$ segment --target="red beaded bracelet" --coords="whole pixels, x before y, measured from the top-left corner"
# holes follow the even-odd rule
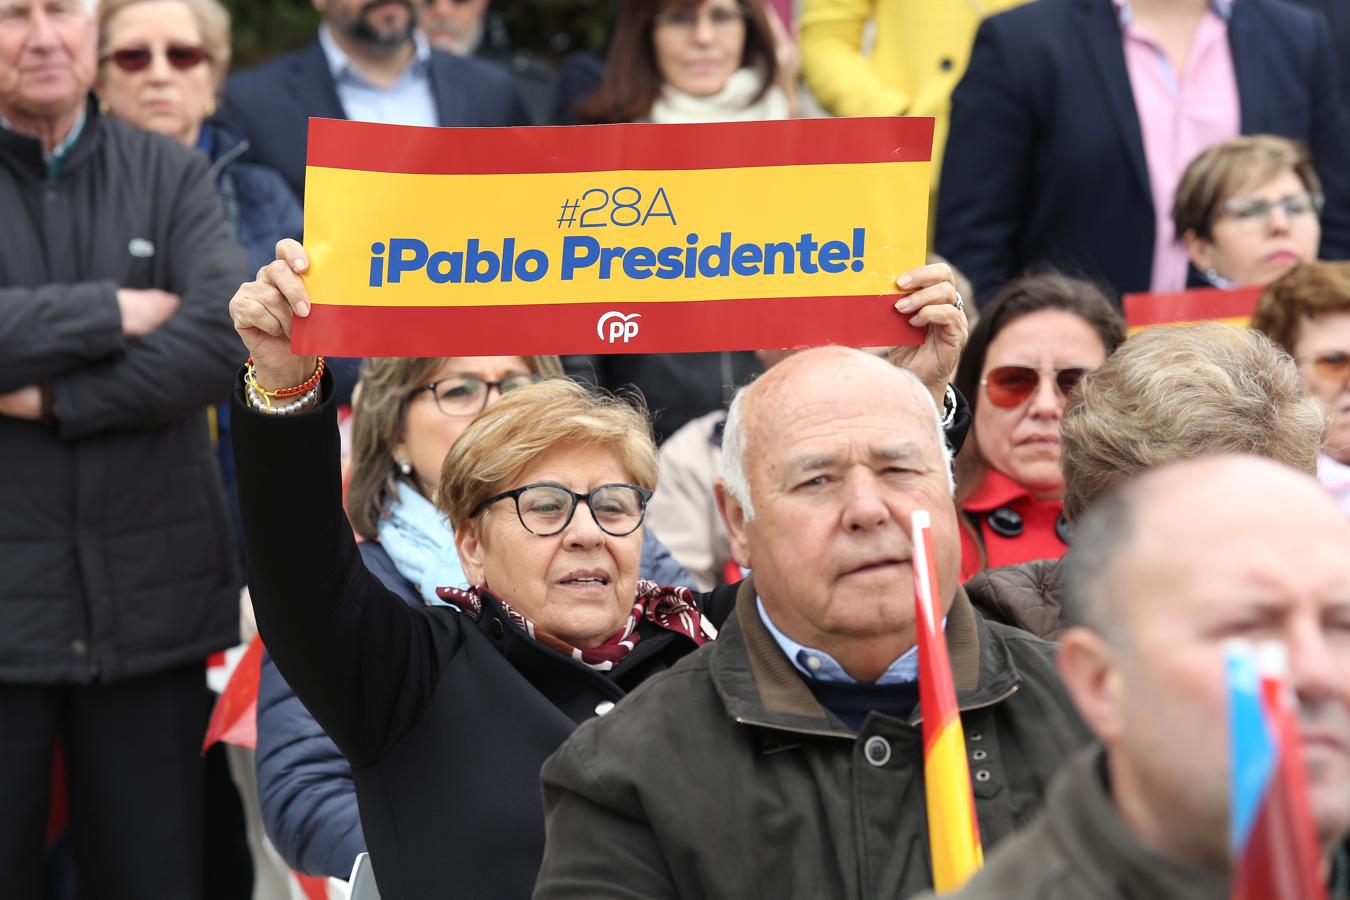
[[[269,400],[273,398],[286,398],[305,394],[317,385],[321,379],[324,371],[325,365],[324,357],[321,355],[316,358],[316,369],[309,379],[299,385],[272,391],[265,389],[257,382],[254,367],[254,362],[251,356],[246,361],[246,379],[251,383],[255,390]]]

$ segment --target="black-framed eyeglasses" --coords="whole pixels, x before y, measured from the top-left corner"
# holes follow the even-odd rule
[[[551,536],[560,533],[570,524],[578,504],[584,501],[600,529],[611,536],[622,537],[634,532],[643,522],[647,503],[653,494],[652,490],[627,483],[612,483],[599,486],[587,493],[580,493],[554,482],[539,482],[522,486],[490,497],[478,504],[469,515],[472,519],[490,505],[507,498],[513,499],[519,521],[530,533],[540,536]]]
[[[424,391],[432,393],[437,407],[442,414],[453,417],[475,416],[485,410],[491,390],[495,388],[502,395],[541,381],[543,377],[535,374],[515,374],[497,381],[491,381],[469,376],[455,376],[421,386],[414,391],[414,395]]]

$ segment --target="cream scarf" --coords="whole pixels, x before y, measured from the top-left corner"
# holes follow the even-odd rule
[[[761,76],[753,70],[744,68],[734,73],[719,93],[708,96],[696,96],[665,85],[644,121],[661,124],[775,120],[789,118],[789,104],[786,96],[780,87],[773,85],[757,102],[753,99],[762,86]]]

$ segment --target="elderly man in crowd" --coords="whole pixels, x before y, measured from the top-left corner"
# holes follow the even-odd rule
[[[100,115],[88,94],[95,78],[95,26],[82,0],[0,0],[0,447],[0,808],[0,894],[21,900],[45,896],[42,865],[53,759],[58,741],[64,750],[77,874],[83,890],[140,898],[193,898],[202,893],[201,738],[206,716],[205,657],[238,641],[238,591],[222,491],[208,435],[205,408],[228,394],[240,354],[224,300],[245,273],[244,255],[230,234],[203,156],[166,138]]]
[[[1065,479],[1064,512],[1072,523],[1117,485],[1143,471],[1199,456],[1240,453],[1262,456],[1313,475],[1327,432],[1327,421],[1315,398],[1306,393],[1295,361],[1262,333],[1217,323],[1151,328],[1130,338],[1102,366],[1087,374],[1074,390],[1061,425],[1061,465]],[[1054,641],[1063,629],[1062,592],[1063,558],[998,567],[979,573],[964,585],[973,605],[987,617]]]
[[[718,494],[737,560],[755,573],[743,583],[735,612],[716,643],[645,686],[606,716],[584,724],[543,769],[548,838],[536,898],[768,897],[863,898],[906,896],[931,885],[918,709],[910,519],[915,510],[929,510],[954,678],[969,743],[980,831],[988,847],[1034,816],[1051,775],[1088,737],[1054,670],[1052,646],[1022,632],[982,621],[958,585],[959,545],[949,463],[932,396],[914,376],[866,353],[834,347],[803,352],[780,363],[737,397],[729,413],[724,449],[726,479]]]
[[[1291,684],[1297,693],[1312,812],[1317,830],[1328,852],[1350,833],[1350,548],[1350,524],[1311,477],[1251,456],[1192,460],[1149,472],[1097,505],[1080,523],[1067,567],[1066,591],[1072,625],[1061,637],[1060,667],[1076,705],[1102,745],[1075,759],[1052,783],[1043,817],[994,853],[986,868],[953,897],[965,900],[1114,900],[1130,897],[1212,900],[1227,898],[1229,789],[1225,644],[1235,638],[1282,641],[1288,651]]]

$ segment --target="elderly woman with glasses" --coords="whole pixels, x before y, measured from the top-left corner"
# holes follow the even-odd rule
[[[448,606],[437,588],[466,588],[469,582],[455,545],[456,535],[439,507],[444,461],[452,445],[485,409],[514,391],[562,374],[557,357],[516,357],[369,359],[362,364],[359,400],[353,410],[351,467],[346,496],[348,518],[363,541],[358,548],[364,566],[409,605]],[[306,874],[347,878],[357,855],[367,850],[351,767],[284,680],[269,655],[264,657],[259,694],[257,760],[258,791],[264,824],[273,843],[291,868]],[[688,585],[692,581],[649,530],[644,530],[639,576],[664,585]],[[519,492],[532,518],[548,507],[548,491]],[[627,491],[603,491],[599,500],[611,506],[633,501]],[[643,487],[637,497],[650,495]]]
[[[1316,259],[1321,237],[1320,214],[1324,203],[1320,183],[1306,149],[1282,136],[1254,135],[1228,141],[1209,148],[1189,164],[1179,184],[1173,210],[1175,232],[1183,240],[1195,272],[1190,282],[1226,288],[1268,284],[1294,267]]]
[[[382,895],[412,899],[445,897],[529,898],[542,856],[544,835],[539,773],[543,762],[582,721],[605,714],[633,688],[711,640],[735,603],[735,585],[701,595],[641,580],[639,564],[647,503],[656,485],[658,463],[648,418],[628,403],[562,378],[518,388],[487,408],[456,439],[434,484],[437,508],[449,521],[468,586],[437,591],[441,606],[400,603],[363,565],[341,512],[336,420],[330,381],[319,360],[291,353],[293,317],[309,315],[310,301],[301,277],[309,262],[299,243],[283,241],[276,261],[235,292],[229,310],[252,359],[234,399],[240,491],[259,629],[280,670],[352,765],[361,817]],[[899,305],[911,324],[925,329],[925,342],[898,358],[941,400],[967,329],[947,267],[928,266],[901,276],[912,291]],[[616,880],[622,880],[623,847],[615,847]],[[952,428],[965,429],[959,409],[951,408]]]
[[[386,454],[373,482],[406,484],[449,521],[464,581],[440,585],[433,605],[424,591],[447,574],[415,579],[423,603],[404,603],[364,565],[342,509],[336,415],[329,377],[315,359],[290,353],[292,311],[309,303],[295,268],[303,269],[303,247],[283,241],[280,260],[238,290],[229,308],[254,362],[235,400],[235,446],[252,594],[260,632],[278,669],[350,763],[364,832],[382,896],[411,898],[467,897],[528,898],[542,854],[544,833],[539,781],[540,766],[580,722],[608,711],[626,693],[710,640],[734,603],[734,588],[703,597],[640,579],[645,510],[659,470],[648,419],[632,405],[562,378],[514,387],[466,425],[454,425],[441,408],[465,409],[498,392],[490,384],[534,374],[509,357],[470,371],[465,360],[446,361],[440,370],[404,382],[408,424],[416,414],[432,428],[463,429],[448,450],[420,451],[411,427],[385,437]],[[353,519],[388,545],[365,500],[374,490],[354,480]],[[422,555],[429,565],[447,559],[438,551]],[[356,414],[372,409],[364,388]]]
[[[1055,273],[1023,277],[1008,284],[981,313],[952,382],[972,406],[972,433],[957,461],[957,504],[962,512],[962,582],[983,569],[1062,556],[1068,544],[1068,528],[1061,508],[1065,482],[1060,470],[1060,427],[1068,396],[1084,374],[1100,366],[1125,338],[1125,325],[1114,306],[1094,284]]]
[[[1319,481],[1337,498],[1343,510],[1350,516],[1350,262],[1314,262],[1299,267],[1269,285],[1261,297],[1250,325],[1268,336],[1294,358],[1308,392],[1317,398],[1330,420],[1330,428],[1316,467]]]

